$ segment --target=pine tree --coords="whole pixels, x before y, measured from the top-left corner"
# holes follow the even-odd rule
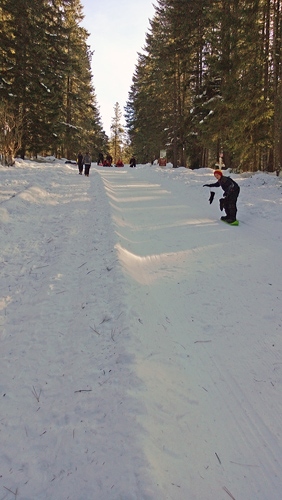
[[[2,8],[4,15],[2,18],[2,31],[4,38],[4,49],[2,53],[2,81],[4,84],[1,90],[2,97],[23,123],[23,129],[22,146],[24,151],[26,147],[27,137],[31,132],[30,124],[34,115],[32,110],[44,100],[44,93],[46,91],[41,84],[40,76],[36,62],[40,60],[42,54],[40,41],[42,37],[42,24],[41,19],[44,18],[44,7],[42,2],[35,0],[29,2],[26,0],[20,0],[16,4],[10,0],[3,0]]]
[[[109,143],[110,147],[110,153],[112,156],[115,164],[119,159],[122,159],[123,153],[123,138],[124,130],[122,124],[121,125],[122,113],[119,103],[116,101],[114,108],[114,115],[112,119],[111,128],[111,134]]]
[[[273,165],[281,165],[282,160],[281,93],[281,0],[231,0],[159,0],[155,16],[151,24],[151,31],[146,37],[145,55],[139,57],[126,109],[126,117],[131,141],[141,157],[145,157],[145,152],[158,150],[160,143],[165,144],[169,157],[184,164],[187,156],[189,166],[205,166],[213,164],[223,152],[226,166],[255,169],[260,168],[272,169]]]
[[[133,148],[140,162],[149,162],[154,158],[158,158],[160,149],[165,149],[168,142],[172,140],[168,138],[171,130],[171,114],[174,103],[171,104],[171,84],[167,84],[171,81],[170,69],[164,56],[164,52],[168,53],[167,47],[168,43],[166,34],[163,29],[163,24],[165,20],[163,16],[163,11],[159,11],[150,23],[151,27],[151,31],[146,37],[146,44],[144,50],[147,54],[140,54],[126,108],[126,119],[130,137],[133,144]]]
[[[21,156],[25,155],[26,151],[35,155],[39,152],[50,152],[61,155],[65,154],[73,156],[79,148],[99,148],[107,139],[102,129],[90,68],[92,55],[87,44],[88,33],[80,25],[83,18],[80,0],[20,0],[15,3],[13,0],[2,0],[0,24],[1,47],[0,62],[2,70],[0,78],[0,92],[2,107],[8,107],[9,112],[17,116],[22,125]]]

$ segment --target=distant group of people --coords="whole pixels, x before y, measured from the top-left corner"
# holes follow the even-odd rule
[[[87,151],[84,156],[80,150],[77,157],[77,163],[79,171],[79,174],[82,175],[83,171],[83,165],[84,167],[84,172],[85,176],[89,177],[89,174],[91,166],[92,158],[88,151]]]
[[[91,166],[92,158],[88,150],[84,156],[80,150],[77,156],[77,163],[80,176],[83,174],[83,166],[84,168],[84,172],[85,176],[89,177],[90,170]],[[105,159],[103,154],[104,153],[100,152],[97,160],[97,164],[106,167],[113,167],[113,160],[112,156],[108,153]],[[134,155],[130,159],[130,167],[136,167],[136,160]],[[119,158],[114,167],[124,167],[123,161]]]
[[[102,165],[105,167],[112,167],[112,164],[113,160],[112,156],[108,153],[106,156],[105,160],[103,159]],[[101,153],[102,157],[104,156]]]

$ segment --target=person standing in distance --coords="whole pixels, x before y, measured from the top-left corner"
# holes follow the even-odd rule
[[[83,159],[84,169],[85,176],[89,177],[89,173],[91,165],[92,159],[90,153],[89,155],[89,151],[87,151]]]
[[[82,175],[83,167],[83,156],[80,150],[77,157],[77,163],[79,171],[79,174]]]
[[[134,155],[133,155],[130,160],[130,167],[136,167],[136,160]]]

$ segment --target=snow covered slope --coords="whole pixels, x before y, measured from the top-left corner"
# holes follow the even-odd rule
[[[229,500],[281,500],[282,482],[282,439],[281,435],[282,399],[281,219],[282,187],[281,179],[269,174],[231,175],[241,186],[238,208],[239,228],[221,224],[218,200],[222,194],[218,188],[213,205],[208,205],[209,190],[201,185],[214,180],[209,168],[195,171],[139,165],[135,168],[107,169],[93,164],[89,179],[78,175],[77,167],[58,161],[52,164],[17,161],[14,168],[0,168],[0,291],[0,329],[1,349],[0,382],[1,413],[0,422],[0,499],[28,500]]]

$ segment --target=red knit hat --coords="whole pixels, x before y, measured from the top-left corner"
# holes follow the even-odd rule
[[[222,171],[218,169],[214,171],[214,175],[217,174],[221,176],[223,175]]]

